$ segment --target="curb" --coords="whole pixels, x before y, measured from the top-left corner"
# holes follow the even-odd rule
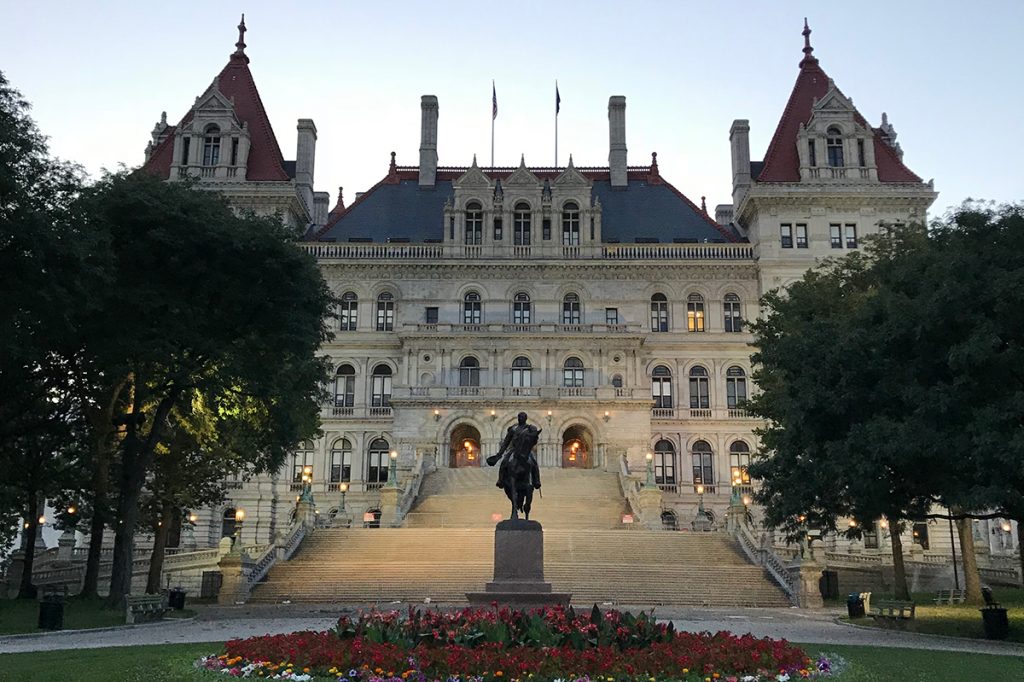
[[[1024,643],[1017,642],[965,637],[891,629],[857,624],[842,620],[839,615],[833,619],[835,623],[843,626],[877,633],[894,632],[913,636],[934,638],[963,643],[988,643],[998,646],[1003,645],[1010,651],[1016,651],[1017,655],[1024,656]]]
[[[0,635],[0,644],[6,641],[15,640],[22,640],[34,638],[43,638],[68,634],[94,633],[119,631],[163,625],[170,623],[184,623],[196,621],[197,615],[181,618],[174,618],[151,622],[94,628],[70,629],[24,633]]]

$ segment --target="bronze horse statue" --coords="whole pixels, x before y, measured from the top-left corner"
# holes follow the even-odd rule
[[[538,463],[532,453],[542,431],[535,426],[526,424],[526,413],[519,413],[518,423],[510,427],[497,453],[487,459],[488,464],[493,466],[500,458],[504,457],[500,466],[497,486],[503,489],[511,504],[511,519],[518,519],[521,511],[529,521],[534,489],[541,489]]]

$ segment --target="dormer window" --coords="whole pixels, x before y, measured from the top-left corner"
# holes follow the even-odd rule
[[[204,137],[203,155],[202,166],[215,166],[219,164],[220,146],[220,129],[215,125],[211,125],[205,130]]]
[[[466,205],[465,224],[465,243],[468,245],[480,245],[482,242],[482,234],[483,216],[481,203],[476,202],[472,202]]]
[[[816,151],[816,144],[814,139],[808,139],[809,164],[812,168],[817,166]]]
[[[828,166],[832,167],[845,167],[842,133],[837,127],[830,127],[827,131],[826,136]]]
[[[562,217],[562,245],[573,246],[580,244],[580,214],[578,205],[573,202],[568,202],[563,206]]]
[[[531,245],[531,217],[529,203],[521,202],[515,206],[513,218],[514,224],[514,245],[519,246]]]

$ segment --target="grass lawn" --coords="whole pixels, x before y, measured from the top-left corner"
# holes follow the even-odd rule
[[[914,593],[911,598],[917,604],[914,621],[906,623],[905,630],[913,632],[973,638],[985,638],[979,606],[962,604],[950,605],[934,605],[934,593]],[[1010,627],[1008,641],[1024,642],[1024,590],[1013,588],[996,588],[994,597],[1006,608]],[[854,619],[855,624],[884,628],[884,625],[878,624],[871,618]],[[872,594],[872,601],[888,598]]]
[[[120,610],[112,610],[104,608],[102,599],[90,599],[73,597],[66,600],[64,612],[64,630],[84,629],[124,625],[124,612]],[[37,632],[39,604],[36,600],[5,600],[0,600],[0,634],[16,634]],[[166,618],[191,616],[195,613],[186,609],[182,611],[169,611],[165,614]],[[0,680],[5,679],[0,670]]]
[[[167,645],[74,650],[70,651],[0,655],[0,680],[56,681],[73,679],[77,682],[138,681],[212,681],[226,678],[223,674],[197,672],[192,667],[192,662],[200,656],[220,651],[220,643]],[[872,647],[824,645],[802,645],[811,656],[821,652],[839,654],[850,666],[836,682],[967,682],[973,680],[1024,680],[1024,658]]]

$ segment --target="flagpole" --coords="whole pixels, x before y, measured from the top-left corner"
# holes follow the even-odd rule
[[[496,113],[496,92],[494,82],[492,78],[492,116],[491,139],[491,160],[490,167],[494,168],[494,137]]]
[[[555,126],[555,167],[557,170],[558,164],[558,124],[559,102],[557,79],[556,80],[556,103]]]

